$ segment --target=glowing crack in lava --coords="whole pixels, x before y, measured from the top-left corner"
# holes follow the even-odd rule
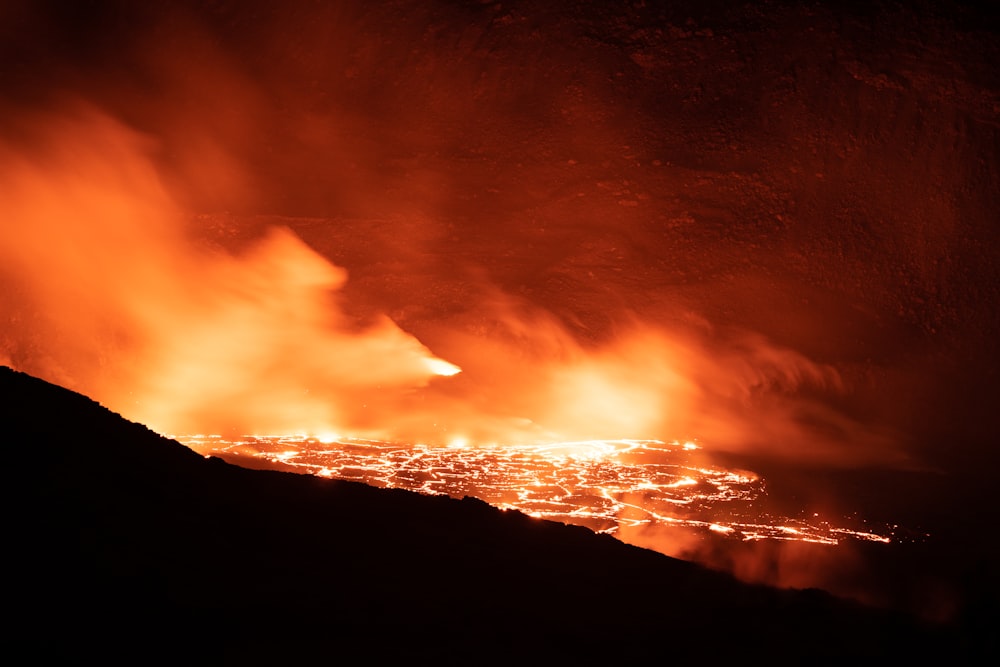
[[[471,447],[462,443],[449,446],[408,445],[368,439],[330,437],[250,435],[233,442],[214,435],[178,436],[180,441],[204,455],[253,456],[277,466],[326,477],[359,481],[375,486],[459,497],[474,496],[502,509],[518,510],[532,516],[585,526],[596,531],[617,534],[624,528],[651,526],[676,526],[708,531],[746,541],[769,539],[836,545],[843,538],[889,543],[889,536],[837,526],[814,515],[797,518],[774,516],[755,508],[755,501],[766,493],[764,482],[753,473],[703,466],[691,456],[700,448],[692,442],[665,442],[654,440],[599,440],[511,446],[496,445]]]

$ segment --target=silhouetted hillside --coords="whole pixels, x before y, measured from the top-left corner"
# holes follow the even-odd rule
[[[4,642],[42,656],[91,654],[145,663],[181,659],[186,662],[273,663],[360,655],[397,661],[421,658],[450,663],[573,661],[702,658],[709,662],[750,655],[786,664],[883,656],[952,655],[959,645],[946,630],[920,626],[909,619],[846,604],[818,591],[784,591],[740,584],[728,577],[581,529],[500,511],[474,499],[455,500],[284,473],[247,470],[202,457],[112,413],[80,395],[6,368],[0,368],[0,408],[7,465],[3,486],[6,514]]]

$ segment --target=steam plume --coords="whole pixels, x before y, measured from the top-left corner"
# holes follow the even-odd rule
[[[21,366],[97,396],[130,417],[172,431],[213,426],[220,429],[300,429],[306,426],[332,428],[384,417],[374,396],[424,384],[434,375],[453,370],[386,318],[360,331],[337,309],[336,292],[347,281],[346,272],[323,259],[287,230],[274,229],[239,256],[198,245],[185,234],[183,215],[167,194],[143,149],[150,141],[95,110],[82,107],[70,116],[52,117],[26,125],[31,147],[4,147],[0,189],[8,210],[0,242],[6,280],[17,288],[8,294],[11,316],[23,325],[8,331],[5,355]]]

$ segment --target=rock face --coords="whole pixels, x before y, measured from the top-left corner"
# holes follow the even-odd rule
[[[246,470],[200,456],[110,412],[85,397],[5,368],[0,369],[0,421],[9,462],[3,490],[7,513],[4,558],[6,572],[4,643],[47,654],[110,656],[232,663],[333,659],[348,655],[457,662],[548,658],[561,660],[702,658],[709,661],[752,654],[778,663],[897,655],[948,655],[959,648],[954,631],[844,603],[818,591],[788,591],[743,585],[726,576],[576,528],[497,510],[473,499],[455,500],[276,472]]]

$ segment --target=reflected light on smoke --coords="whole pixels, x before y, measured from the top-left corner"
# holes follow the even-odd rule
[[[347,278],[346,272],[316,254],[287,229],[273,228],[239,256],[203,247],[186,237],[182,215],[160,185],[156,170],[143,154],[144,138],[93,110],[81,108],[75,117],[51,119],[28,127],[34,146],[3,147],[0,192],[8,213],[0,237],[4,278],[17,288],[6,295],[9,310],[21,325],[4,332],[4,352],[17,366],[94,396],[125,415],[161,430],[187,431],[260,429],[273,432],[329,431],[387,419],[394,393],[419,387],[438,375],[453,375],[461,369],[431,355],[424,346],[384,316],[361,328],[342,313],[335,297]]]
[[[9,210],[0,241],[4,277],[13,285],[6,305],[19,326],[6,329],[0,350],[16,366],[90,394],[130,418],[170,433],[330,433],[415,443],[530,444],[624,438],[699,439],[717,450],[740,450],[834,463],[886,459],[894,455],[886,440],[807,394],[842,390],[838,372],[745,332],[669,331],[636,321],[602,343],[583,344],[549,313],[486,284],[468,312],[491,325],[477,330],[457,326],[434,337],[437,356],[386,316],[369,317],[362,325],[344,313],[338,298],[349,277],[286,229],[274,227],[236,254],[192,241],[183,217],[147,155],[151,141],[93,109],[80,105],[74,113],[24,123],[29,140],[3,147],[0,193]]]
[[[462,367],[465,392],[459,395],[442,385],[432,385],[421,396],[421,405],[437,412],[452,431],[459,431],[479,443],[525,444],[623,438],[698,439],[717,451],[740,451],[838,465],[896,461],[899,454],[890,437],[829,407],[825,399],[846,390],[836,369],[811,361],[795,351],[779,348],[747,332],[671,331],[639,323],[621,329],[614,339],[585,346],[547,313],[511,297],[492,295],[478,307],[491,324],[488,334],[448,332],[435,349]],[[435,434],[410,425],[417,440],[440,440]]]

